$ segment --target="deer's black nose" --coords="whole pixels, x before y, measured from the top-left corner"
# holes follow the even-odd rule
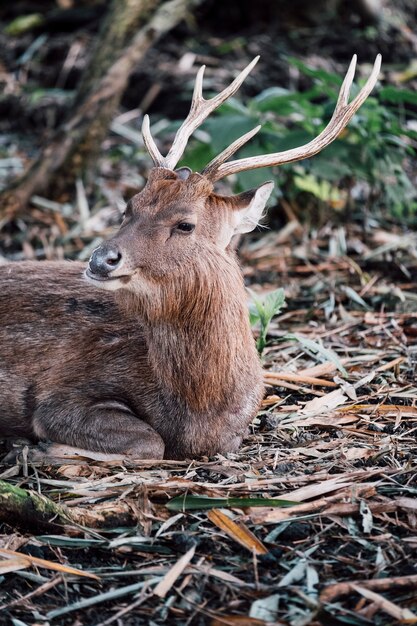
[[[120,265],[122,258],[122,256],[117,246],[109,242],[103,244],[94,250],[89,262],[89,268],[92,273],[104,277],[106,277]]]

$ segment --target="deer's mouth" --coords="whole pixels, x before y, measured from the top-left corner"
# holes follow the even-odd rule
[[[130,276],[125,274],[126,275],[110,276],[103,276],[93,273],[88,267],[85,271],[85,276],[90,282],[99,283],[103,285],[111,283],[115,286],[118,281],[124,284],[128,283],[130,280]]]

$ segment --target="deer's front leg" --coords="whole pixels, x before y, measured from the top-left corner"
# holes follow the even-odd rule
[[[34,431],[37,437],[57,443],[97,452],[115,455],[120,455],[136,459],[163,459],[165,446],[163,439],[152,427],[136,416],[120,403],[108,401],[88,407],[65,403],[65,399],[58,402],[49,400],[40,404],[34,415],[33,423]]]

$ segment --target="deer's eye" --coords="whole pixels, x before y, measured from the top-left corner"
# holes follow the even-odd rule
[[[178,230],[184,233],[190,233],[195,229],[195,225],[190,223],[185,222],[181,222],[176,225],[175,230]]]
[[[132,216],[132,207],[130,203],[131,202],[128,202],[125,207],[122,213],[122,217],[123,219],[127,219]]]

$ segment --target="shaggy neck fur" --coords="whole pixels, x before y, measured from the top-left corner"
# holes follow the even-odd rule
[[[162,389],[167,390],[191,411],[198,413],[218,412],[225,409],[239,411],[240,405],[246,399],[241,395],[253,390],[253,385],[260,384],[257,375],[260,371],[259,361],[249,324],[245,292],[241,274],[233,252],[213,256],[203,255],[204,264],[195,263],[171,279],[169,288],[166,284],[160,286],[160,297],[145,302],[132,294],[128,305],[131,310],[134,299],[137,311],[146,321],[145,330],[147,337],[150,364]]]

